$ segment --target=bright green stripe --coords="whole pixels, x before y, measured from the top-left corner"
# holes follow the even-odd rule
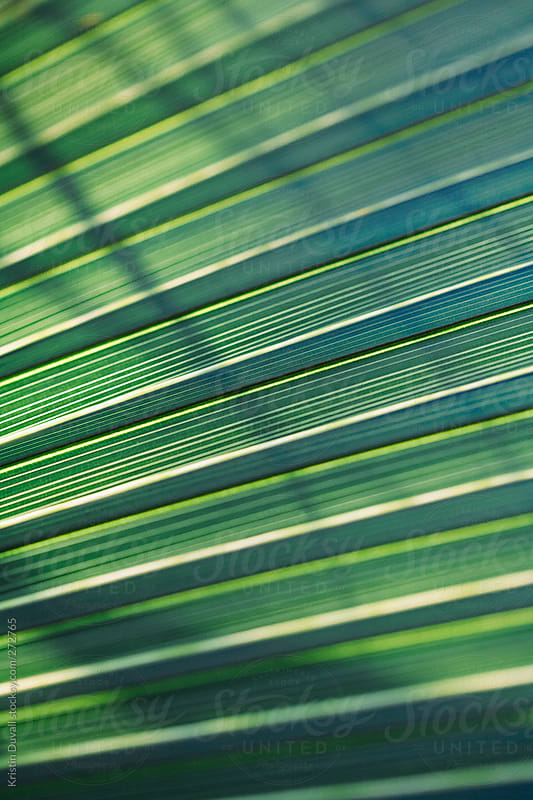
[[[533,87],[533,81],[507,90],[496,96],[482,99],[432,118],[426,119],[407,128],[392,133],[373,141],[337,155],[222,199],[179,217],[148,229],[107,247],[96,250],[82,257],[7,287],[0,291],[0,297],[9,296],[57,275],[65,274],[92,260],[113,253],[117,250],[146,241],[168,232],[176,230],[192,221],[203,218],[224,209],[238,205],[256,197],[264,195],[281,187],[357,159],[368,153],[380,150],[391,144],[408,139],[430,129],[443,126],[449,121],[475,112],[527,92]],[[378,248],[367,253],[381,252]],[[403,242],[416,239],[408,237]]]
[[[190,120],[224,107],[236,101],[300,75],[313,68],[395,30],[402,27],[402,23],[410,24],[452,6],[465,2],[465,0],[436,0],[420,7],[409,10],[389,20],[384,21],[295,61],[289,64],[213,98],[207,100],[139,131],[71,162],[60,169],[39,177],[8,192],[4,197],[9,196],[13,193],[22,194],[50,184],[65,171],[71,173],[98,163],[109,157],[123,152],[173,130]],[[91,42],[100,38],[102,29],[108,27],[122,28],[133,20],[122,21],[122,17],[143,17],[152,10],[154,0],[148,1],[131,9],[76,38],[6,75],[2,80],[15,81],[9,76],[32,71],[31,67],[37,62],[50,60],[52,63],[65,57],[61,55],[56,59],[53,55],[62,50],[76,52],[80,40]],[[137,8],[140,13],[134,14]]]
[[[394,453],[413,449],[445,440],[450,440],[465,435],[509,424],[512,425],[533,417],[533,408],[513,414],[458,427],[453,429],[391,444],[329,461],[316,464],[300,469],[278,474],[274,476],[218,491],[208,493],[202,496],[202,503],[238,494],[244,489],[248,491],[284,482],[295,476],[301,477],[311,474],[328,471],[346,465]],[[105,530],[121,522],[146,520],[165,512],[169,513],[176,509],[198,504],[198,496],[172,504],[125,517],[98,525],[92,526],[38,542],[25,545],[0,553],[0,561],[7,556],[31,551],[40,548],[46,548],[53,542],[66,542],[86,535],[91,531]]]
[[[201,316],[280,288],[289,285],[312,278],[317,275],[402,247],[440,234],[501,213],[530,204],[533,200],[533,193],[524,197],[495,206],[448,223],[443,224],[422,232],[414,234],[387,244],[378,246],[352,256],[289,277],[244,293],[236,297],[214,303],[179,317],[184,320]],[[0,381],[0,388],[9,384],[44,372],[137,339],[176,324],[175,318],[148,327],[62,358],[51,363],[42,365]],[[92,260],[95,254],[94,252],[68,263],[80,266]],[[110,248],[104,248],[98,253],[111,254]]]
[[[296,668],[323,662],[335,662],[372,653],[381,653],[424,645],[430,643],[481,635],[499,630],[524,627],[533,624],[533,608],[524,608],[438,624],[404,631],[400,631],[332,645],[327,645],[273,657],[246,665],[246,675],[260,674],[285,668]],[[241,667],[237,666],[211,669],[123,689],[120,694],[120,699],[228,681],[235,677]],[[66,711],[91,707],[108,702],[117,695],[112,691],[102,691],[40,703],[19,711],[17,715],[20,721],[49,717]]]
[[[505,309],[478,319],[469,320],[461,322],[439,331],[420,334],[406,341],[389,344],[354,356],[350,356],[331,364],[325,364],[302,372],[297,375],[276,379],[259,387],[252,389],[244,389],[232,396],[237,397],[264,388],[266,389],[310,375],[318,374],[332,369],[341,368],[358,361],[375,357],[401,349],[415,346],[423,342],[452,334],[458,331],[480,325],[489,324],[495,320],[516,314],[525,313],[533,308],[533,303],[515,308]],[[5,380],[4,385],[36,373],[39,370],[33,370],[21,376],[15,376]],[[224,402],[228,399],[223,397],[206,402],[213,403]],[[69,413],[64,413],[60,418],[61,422],[69,419]],[[146,391],[151,390],[149,381],[146,385]],[[179,380],[184,380],[188,375],[181,375]],[[254,356],[254,350],[249,353],[250,358]],[[218,365],[214,363],[210,368],[215,369]],[[191,409],[203,407],[193,405]],[[25,428],[20,428],[21,436]],[[74,413],[78,417],[78,409]],[[118,396],[123,396],[119,391]],[[189,410],[185,408],[182,412]]]
[[[70,620],[20,632],[19,639],[23,643],[70,630],[76,630],[80,624],[91,625],[116,619],[122,620],[140,614],[147,614],[181,605],[198,599],[218,596],[231,592],[263,585],[274,581],[280,581],[356,563],[379,559],[414,551],[449,544],[455,542],[487,536],[507,528],[514,532],[533,523],[533,514],[525,514],[519,516],[492,521],[436,533],[362,549],[351,552],[272,570],[255,575],[232,579],[208,586],[202,586],[85,616],[80,620]]]
[[[41,71],[77,53],[86,47],[110,34],[119,31],[131,23],[144,18],[156,7],[160,4],[160,0],[145,0],[145,2],[134,5],[116,16],[104,21],[97,26],[83,33],[5,74],[0,80],[0,84],[6,87],[22,82],[36,72]]]
[[[418,339],[407,342],[394,344],[382,349],[353,357],[331,364],[324,364],[294,376],[288,376],[270,381],[255,387],[249,388],[236,393],[230,397],[222,397],[211,399],[196,405],[171,412],[155,419],[133,425],[124,430],[116,431],[98,436],[86,441],[79,442],[56,451],[52,454],[46,453],[15,464],[8,465],[0,470],[0,476],[21,468],[21,464],[29,466],[51,459],[55,459],[67,454],[107,441],[119,438],[125,435],[156,426],[187,415],[193,413],[221,405],[237,398],[254,395],[260,392],[296,381],[302,378],[326,372],[374,355],[412,345],[419,341],[444,335],[446,333],[481,322],[481,320],[474,320],[453,327],[446,331],[442,331],[431,334],[424,334]],[[508,313],[515,313],[520,309],[511,309]]]
[[[132,245],[179,228],[193,220],[200,219],[218,211],[243,203],[248,200],[263,195],[307,177],[315,175],[357,159],[371,152],[376,152],[392,144],[406,140],[430,129],[442,127],[449,122],[501,103],[521,94],[528,94],[533,87],[533,81],[517,86],[493,96],[480,99],[469,104],[434,117],[426,119],[407,128],[393,132],[373,141],[286,174],[213,203],[135,235],[124,241],[121,246]]]

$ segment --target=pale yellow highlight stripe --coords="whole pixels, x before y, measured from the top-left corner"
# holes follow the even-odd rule
[[[384,502],[327,517],[232,541],[209,546],[195,550],[143,563],[53,587],[0,602],[0,610],[6,610],[101,586],[193,562],[312,533],[436,502],[511,484],[533,479],[533,469],[493,476],[411,496]]]
[[[352,464],[397,453],[403,453],[437,443],[475,434],[481,431],[528,421],[533,417],[533,410],[526,410],[506,416],[460,426],[444,432],[428,434],[414,439],[409,439],[305,467],[298,468],[291,471],[260,479],[248,483],[210,492],[200,498],[201,502],[208,502],[214,498],[223,498],[234,497],[244,489],[257,489],[279,484],[291,475],[305,476],[320,473],[324,474],[343,465]],[[119,522],[135,525],[148,524],[151,519],[196,505],[199,498],[190,498],[128,516],[80,529],[43,540],[19,546],[5,551],[7,555],[45,550],[52,546],[60,544],[64,546],[90,536],[91,538],[103,536]]]
[[[0,348],[0,356],[85,323],[107,314],[148,298],[217,272],[259,255],[275,250],[332,227],[350,222],[356,219],[455,184],[465,182],[472,178],[533,157],[533,147],[520,153],[499,161],[490,162],[482,167],[469,169],[447,178],[439,179],[424,185],[333,219],[309,227],[261,245],[249,249],[165,282],[148,291],[138,292],[121,299],[12,342]],[[47,279],[58,274],[63,274],[113,252],[114,248],[110,247],[100,251],[95,251],[47,273],[43,276]],[[134,237],[121,243],[120,247],[129,246],[164,233],[177,226],[176,222],[159,227]],[[25,288],[18,284],[1,292],[0,296]],[[184,216],[179,224],[188,221]]]
[[[518,320],[511,320],[505,340],[508,348],[513,348],[513,357],[528,347],[529,336],[527,332],[514,333],[515,328],[520,322],[520,316],[533,309],[533,303],[505,309],[479,317],[453,324],[443,329],[424,333],[405,341],[388,342],[377,347],[345,357],[338,363],[344,365],[388,355],[396,351],[431,343],[437,339],[453,336],[457,333],[466,333],[469,337],[469,353],[477,358],[478,353],[481,360],[475,365],[484,364],[490,357],[491,345],[487,343],[472,347],[470,343],[475,332],[468,329],[484,327],[508,317],[518,317]],[[9,377],[0,383],[0,394],[4,394],[7,408],[8,398],[16,395],[22,384],[26,393],[31,396],[47,378],[51,372],[57,369],[56,380],[63,385],[60,391],[52,396],[52,400],[70,395],[69,380],[82,361],[87,359],[88,363],[84,364],[84,374],[87,378],[82,384],[76,384],[78,392],[85,392],[90,388],[95,390],[100,380],[94,376],[105,355],[89,360],[92,354],[99,351],[97,347],[76,353],[76,358],[68,357]],[[10,433],[4,436],[23,435],[21,431],[30,427],[27,422],[32,409],[43,410],[42,401],[33,399],[14,412],[0,414],[0,418],[9,419]],[[115,340],[104,344],[116,346],[116,360],[118,365],[114,373],[130,383],[132,372],[131,352],[118,350],[119,341]],[[245,342],[248,333],[256,323],[248,322],[240,328],[241,344],[234,357],[241,356],[246,352],[253,358],[256,351],[247,351]],[[149,348],[143,366],[155,367],[158,358],[156,355],[160,342],[153,348]],[[280,321],[281,312],[277,312],[273,315],[260,317],[264,331],[268,328],[268,320],[272,320],[274,325]],[[306,370],[306,374],[314,374],[334,367],[330,364]],[[60,417],[49,417],[64,420],[70,413],[77,414],[78,408],[71,412],[64,411]],[[291,324],[296,318],[296,310],[286,317]],[[174,376],[174,380],[179,382],[184,379],[184,374]],[[180,318],[182,320],[194,318],[196,312]],[[74,364],[61,371],[58,369],[66,363]],[[140,332],[131,335],[131,341],[138,339]],[[179,363],[179,357],[171,361],[171,367]],[[15,384],[19,385],[5,391],[4,387]],[[144,391],[150,391],[151,384],[146,383]],[[220,341],[220,334],[216,333],[215,342]],[[93,401],[102,396],[102,392],[98,392]],[[123,390],[121,397],[130,395]],[[45,420],[35,426],[49,423]],[[0,443],[6,441],[0,436]],[[125,337],[122,341],[127,341],[129,337]],[[30,380],[35,376],[40,376],[34,380]],[[212,369],[211,364],[205,369]]]
[[[5,88],[21,83],[40,71],[47,69],[79,51],[92,42],[112,33],[120,30],[133,21],[141,19],[162,3],[158,0],[144,0],[144,2],[134,4],[120,13],[103,21],[85,32],[24,63],[2,76],[0,80],[0,85]],[[41,4],[44,0],[21,0],[16,4],[20,7],[19,14],[24,15],[27,10],[21,6],[34,7]]]
[[[151,474],[84,495],[9,517],[0,521],[0,530],[25,522],[62,511],[78,507],[150,485],[217,464],[225,463],[234,459],[271,448],[342,428],[369,419],[373,419],[460,393],[495,384],[531,373],[531,367],[506,373],[397,403],[375,409],[311,428],[203,459],[174,468]],[[6,473],[19,466],[18,464],[6,468],[1,472]],[[529,471],[523,471],[525,481],[531,477]],[[488,486],[494,485],[489,481]]]
[[[378,245],[352,256],[345,258],[278,280],[271,284],[247,291],[236,297],[222,300],[188,313],[182,318],[191,318],[204,315],[221,308],[284,286],[295,284],[317,275],[323,274],[370,257],[397,250],[418,241],[423,241],[449,231],[462,228],[483,219],[490,218],[499,214],[529,205],[533,202],[533,194],[489,208],[405,237],[383,245]],[[135,340],[147,333],[154,333],[175,324],[175,318],[151,325],[143,329],[91,347],[81,352],[62,357],[51,363],[32,368],[23,373],[3,379],[0,386],[5,386],[17,381],[22,377],[28,377],[43,373],[58,366],[75,362],[89,354],[104,352],[117,344]],[[86,263],[99,256],[103,256],[111,252],[111,248],[103,248],[66,264],[67,267]],[[45,336],[46,331],[40,335]]]
[[[99,102],[77,112],[44,130],[37,133],[36,139],[40,145],[45,145],[98,118],[140,98],[144,95],[223,57],[236,50],[252,44],[262,38],[278,32],[291,25],[304,20],[334,5],[327,0],[309,0],[304,3],[279,15],[265,19],[248,31],[233,36],[221,42],[216,43],[164,69],[159,73],[122,89]],[[0,166],[24,154],[28,148],[24,143],[9,146],[0,152]],[[50,67],[54,64],[56,50],[42,57],[49,57]],[[20,83],[20,76],[12,74],[8,78],[9,82]],[[47,175],[35,180],[46,186],[49,181]],[[98,29],[92,29],[85,36],[94,35]],[[72,46],[72,41],[66,43],[64,47]],[[231,94],[242,87],[222,95]],[[156,124],[163,126],[165,121]],[[83,158],[90,159],[92,154]],[[26,66],[31,67],[33,62]]]
[[[475,68],[480,68],[494,59],[494,48],[488,48],[478,53],[469,55],[450,64],[412,78],[314,118],[293,128],[198,169],[103,211],[95,218],[94,223],[104,223],[141,208],[149,204],[230,169],[252,159],[268,153],[351,118],[400,99],[457,75]],[[54,183],[57,178],[66,175],[74,175],[87,168],[99,165],[104,161],[157,139],[242,98],[227,97],[238,89],[228,93],[212,98],[90,153],[72,161],[57,169],[14,188],[3,195],[3,202],[8,203],[28,195]],[[510,55],[526,47],[531,42],[531,35],[527,33],[516,37],[501,51],[500,56]]]
[[[296,655],[296,662],[300,665],[312,666],[321,662],[339,662],[371,654],[382,653],[392,654],[397,651],[438,642],[442,643],[449,640],[471,638],[514,628],[518,634],[521,628],[528,627],[533,623],[533,608],[526,607],[469,618],[457,620],[383,634],[331,645],[323,645],[303,651],[299,650]],[[63,698],[43,701],[17,710],[18,721],[33,720],[52,717],[56,714],[81,708],[93,707],[106,702],[109,697],[109,691],[97,691],[84,694],[74,694]],[[143,685],[152,694],[164,686],[164,690],[178,688],[181,682],[179,676],[175,684],[172,679],[163,679]],[[292,652],[274,658],[280,666],[288,666],[294,663]],[[9,717],[5,711],[0,717],[0,724],[7,724]],[[7,635],[0,638],[0,646],[7,642]],[[26,630],[23,639],[25,644],[33,639],[28,639]],[[48,626],[36,629],[46,634]]]
[[[14,3],[13,0],[4,0],[0,7],[0,26],[5,26],[17,19],[25,16],[32,10],[45,2],[45,0],[18,0]]]
[[[132,85],[98,104],[82,110],[42,132],[39,137],[39,144],[46,144],[99,117],[137,99],[147,93],[181,77],[237,49],[252,43],[262,36],[266,36],[324,9],[336,6],[334,2],[319,2],[315,0],[282,15],[269,18],[255,25],[252,32],[239,34],[221,43],[217,43],[145,80]],[[340,41],[236,88],[222,95],[224,105],[239,98],[244,97],[303,73],[314,66],[331,59],[354,47],[373,40],[405,24],[409,24],[446,8],[461,4],[466,0],[433,0],[428,3],[410,9],[391,19],[386,19],[371,27]],[[0,153],[0,165],[24,153],[24,146],[12,146]],[[87,35],[95,32],[89,31]]]
[[[465,107],[454,109],[441,116],[426,119],[410,127],[387,134],[379,139],[356,147],[352,150],[336,155],[287,175],[282,176],[223,199],[126,239],[114,247],[134,244],[178,228],[193,219],[203,218],[222,208],[239,205],[247,200],[267,193],[302,178],[326,171],[377,149],[383,149],[392,142],[402,141],[462,116],[502,102],[507,97],[523,93],[531,84],[512,88],[496,97],[482,98]],[[105,222],[109,211],[104,211],[89,220],[76,223],[44,236],[11,252],[0,258],[0,270],[84,232],[94,225]],[[528,159],[533,153],[533,147],[522,152],[463,171],[454,176],[451,183],[464,181],[485,173]],[[341,224],[380,208],[390,201],[381,201],[342,217],[338,221],[330,220],[326,225]],[[446,187],[451,180],[442,178],[428,183],[433,192],[444,179]],[[413,191],[420,193],[422,186],[400,194],[402,201],[409,199]],[[311,227],[312,233],[324,229],[323,225]],[[288,239],[300,237],[298,232]],[[212,167],[207,166],[207,177]],[[64,270],[69,264],[60,267]],[[56,271],[51,270],[43,276]]]
[[[230,366],[280,350],[373,318],[432,299],[436,297],[530,267],[533,261],[530,261],[485,274],[431,291],[382,308],[375,309],[353,317],[323,326],[261,348],[243,352],[238,355],[186,373],[152,383],[83,407],[75,411],[34,424],[11,432],[0,437],[0,446],[64,423],[69,422],[160,390],[184,383],[190,380]],[[394,349],[394,344],[390,349]]]
[[[151,238],[167,231],[181,226],[190,220],[200,218],[212,213],[218,209],[243,202],[247,199],[266,193],[299,178],[321,172],[376,149],[384,147],[392,141],[396,141],[411,137],[418,132],[434,127],[438,127],[445,122],[494,104],[494,97],[480,99],[465,107],[450,110],[440,117],[426,119],[404,130],[396,131],[386,135],[374,142],[370,142],[312,165],[303,168],[294,173],[276,178],[264,184],[250,188],[231,197],[220,200],[212,204],[150,229],[121,242],[120,246]],[[104,211],[83,223],[77,223],[45,236],[13,251],[0,259],[0,269],[64,241],[72,236],[81,234],[87,229],[98,222],[105,221],[107,212]],[[496,98],[496,103],[501,103],[505,98],[521,94],[528,88],[528,84],[511,88]],[[45,176],[37,180],[48,180]],[[444,0],[435,0],[438,4]]]
[[[514,784],[533,780],[533,760],[509,760],[503,763],[492,763],[437,772],[409,775],[400,775],[388,778],[327,785],[249,795],[237,797],[233,796],[228,800],[377,800],[392,799],[421,794],[428,794],[430,800],[433,793],[448,790],[452,792],[457,789],[499,785],[507,783]],[[450,794],[450,800],[454,798],[456,794]]]
[[[365,100],[360,100],[318,117],[220,160],[206,165],[189,174],[169,181],[153,189],[135,196],[105,210],[97,215],[95,224],[104,224],[128,214],[210,178],[226,172],[251,160],[273,152],[349,119],[406,96],[413,92],[423,89],[445,78],[449,80],[454,75],[467,69],[478,68],[484,65],[484,60],[469,58],[456,65],[462,70],[440,69],[422,76],[420,79],[407,81],[395,87],[385,89]],[[86,165],[72,162],[66,168],[68,173]],[[518,37],[523,46],[531,41],[531,35]],[[488,50],[486,56],[493,55],[493,50]],[[509,49],[510,53],[516,52],[514,47]],[[182,125],[188,120],[184,119]]]
[[[38,140],[42,145],[77,127],[77,120],[88,121],[135,99],[152,90],[222,57],[263,37],[279,32],[286,27],[305,20],[329,8],[333,8],[342,0],[308,0],[292,8],[262,21],[248,31],[235,35],[224,41],[214,44],[182,61],[177,62],[156,75],[123,89],[108,99],[81,111],[54,125],[49,130],[38,134]],[[12,190],[15,194],[22,189],[37,188],[49,185],[56,177],[93,164],[150,140],[173,129],[172,124],[179,118],[187,119],[193,114],[200,115],[200,109],[205,109],[205,114],[211,109],[232,102],[235,92],[242,92],[244,86],[253,86],[261,77],[248,83],[217,96],[151,125],[75,160],[52,172],[34,179]],[[0,152],[0,166],[25,151],[27,146],[22,144],[9,147]],[[219,98],[230,98],[224,102]],[[96,28],[87,33],[93,34]]]
[[[28,691],[56,684],[83,679],[102,673],[144,666],[157,662],[194,655],[210,653],[223,649],[310,632],[316,630],[437,605],[489,593],[501,592],[532,585],[533,581],[533,569],[531,569],[474,581],[381,600],[337,610],[271,624],[206,639],[153,649],[69,668],[43,673],[20,679],[18,683],[18,692]],[[6,696],[11,690],[11,683],[0,684],[0,696]]]
[[[490,671],[381,690],[364,694],[322,700],[310,703],[258,711],[227,717],[212,718],[196,722],[148,731],[141,731],[39,750],[22,757],[21,763],[30,764],[43,763],[132,748],[184,741],[202,737],[222,735],[246,730],[300,722],[316,718],[340,716],[378,710],[392,706],[425,702],[434,699],[466,694],[500,691],[533,683],[533,664],[524,666]]]

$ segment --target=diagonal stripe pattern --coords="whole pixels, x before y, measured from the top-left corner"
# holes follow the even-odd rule
[[[0,683],[2,725],[20,799],[298,800],[527,798],[533,788],[533,193],[533,8],[521,0],[229,0],[107,0],[0,2],[0,582],[6,672]]]

